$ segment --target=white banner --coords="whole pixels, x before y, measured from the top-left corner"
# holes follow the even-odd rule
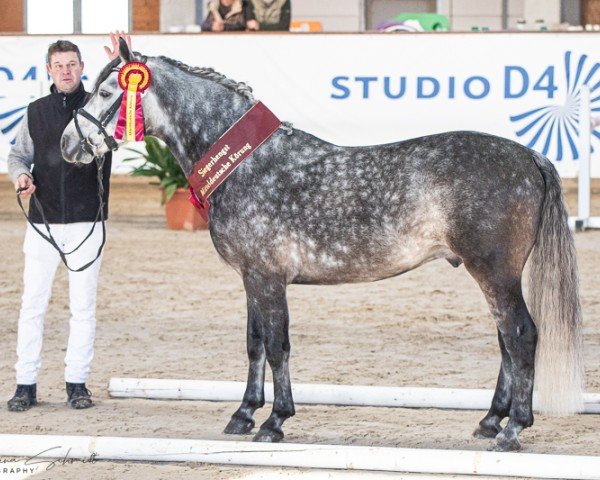
[[[149,56],[165,55],[195,66],[211,66],[231,78],[249,83],[261,100],[283,120],[333,143],[351,145],[387,143],[449,130],[477,130],[513,139],[547,155],[555,164],[563,177],[577,176],[579,152],[579,129],[578,110],[581,85],[588,84],[592,91],[592,117],[600,117],[600,57],[598,53],[598,33],[488,33],[480,34],[301,34],[150,35],[133,37],[134,48]],[[5,159],[30,96],[49,82],[44,69],[46,47],[56,38],[41,36],[0,36],[0,171],[6,171]],[[94,78],[107,61],[102,45],[108,44],[104,36],[74,36],[69,38],[80,46],[85,61],[86,87],[91,90]],[[592,126],[592,176],[600,176],[597,151],[600,146],[600,129]],[[15,88],[2,88],[10,83]]]

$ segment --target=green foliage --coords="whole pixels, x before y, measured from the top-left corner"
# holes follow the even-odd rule
[[[145,141],[146,152],[142,152],[130,148],[126,149],[137,154],[137,156],[124,159],[123,161],[136,161],[140,159],[144,159],[144,163],[134,169],[131,173],[132,176],[151,177],[157,177],[159,182],[149,182],[154,185],[160,185],[165,191],[162,202],[170,200],[178,188],[187,188],[189,184],[179,164],[168,147],[156,137],[149,136],[145,136],[144,143]]]

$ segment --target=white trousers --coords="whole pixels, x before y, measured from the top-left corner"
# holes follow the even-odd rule
[[[17,384],[24,384],[28,385],[36,383],[41,365],[41,355],[45,313],[51,296],[52,285],[56,270],[61,261],[58,252],[28,224],[23,247],[25,256],[24,279],[24,288],[18,326],[17,352],[18,360],[15,366]],[[81,272],[69,272],[70,330],[65,360],[65,381],[73,383],[85,383],[88,378],[93,354],[96,320],[95,316],[97,287],[102,255],[96,262]],[[50,230],[61,250],[68,252],[74,249],[91,230],[93,223],[89,222],[67,224],[50,224]],[[71,268],[77,269],[92,260],[96,255],[102,239],[102,225],[97,223],[92,234],[77,251],[67,256],[67,260]],[[35,225],[46,234],[44,224]]]

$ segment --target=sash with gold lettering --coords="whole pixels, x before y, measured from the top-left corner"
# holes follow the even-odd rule
[[[204,156],[193,165],[192,173],[187,177],[190,184],[190,201],[197,207],[205,221],[208,221],[208,216],[210,204],[208,198],[218,188],[236,168],[279,128],[281,121],[261,102],[257,102],[212,145]]]

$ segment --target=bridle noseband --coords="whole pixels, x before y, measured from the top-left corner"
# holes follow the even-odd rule
[[[81,115],[98,128],[98,134],[102,134],[105,142],[110,151],[116,151],[118,148],[118,144],[113,135],[108,135],[105,129],[108,123],[120,107],[124,93],[123,91],[105,113],[100,120],[97,119],[83,108],[80,108],[74,111],[73,116],[74,123],[80,140],[80,146],[82,150],[95,157],[94,147],[96,146],[90,142],[89,137],[84,137],[79,124],[78,116]]]

